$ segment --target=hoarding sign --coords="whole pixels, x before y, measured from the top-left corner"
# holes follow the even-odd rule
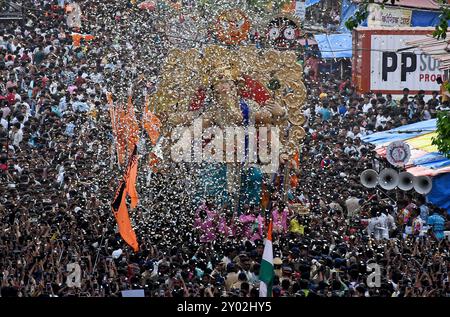
[[[379,90],[392,91],[401,91],[405,88],[409,88],[412,91],[422,90],[427,91],[439,91],[440,87],[436,82],[437,77],[443,73],[439,70],[439,62],[427,55],[422,54],[417,50],[408,50],[397,52],[400,49],[407,47],[406,42],[418,40],[426,37],[422,35],[374,34],[371,37],[371,61],[370,84],[370,90],[375,91]]]
[[[412,14],[412,10],[398,8],[394,8],[386,7],[383,10],[380,5],[372,4],[369,6],[368,27],[409,27],[411,24]]]

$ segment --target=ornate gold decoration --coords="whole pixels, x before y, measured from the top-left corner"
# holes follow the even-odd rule
[[[302,114],[301,110],[297,109],[295,110],[291,111],[288,111],[288,118],[290,123],[295,126],[303,126],[306,120],[305,116]]]
[[[300,143],[304,138],[306,135],[305,130],[301,127],[297,126],[293,126],[289,131],[289,142],[291,142],[295,144],[300,144]]]
[[[283,117],[272,117],[272,122],[282,127],[288,127],[288,122],[297,127],[303,125],[305,120],[301,110],[306,97],[306,89],[302,81],[303,69],[296,61],[296,53],[271,50],[263,52],[251,46],[242,47],[232,50],[221,46],[211,45],[202,50],[192,49],[185,51],[174,49],[170,51],[162,68],[162,75],[155,94],[156,113],[168,119],[163,125],[166,136],[175,125],[184,125],[188,121],[196,117],[190,106],[194,97],[200,88],[204,89],[209,98],[218,91],[210,89],[220,83],[229,82],[230,89],[236,89],[244,80],[244,76],[248,76],[266,88],[271,97],[267,105],[261,104],[256,105],[253,109],[260,107],[260,112],[265,113],[269,104],[275,104],[282,107],[287,114]],[[217,106],[206,108],[204,117],[208,111],[216,111],[214,116],[210,116],[210,120],[216,120],[220,117],[221,124],[226,124],[228,114],[233,113],[239,108],[238,100],[234,98],[227,98],[225,93],[221,98],[220,103],[224,109],[223,116],[218,115]],[[274,78],[279,82],[280,88],[273,91],[268,88],[269,84]],[[265,123],[270,122],[270,116],[257,114],[259,119]],[[230,125],[235,124],[239,116],[230,114]],[[222,105],[236,103],[232,108]],[[298,128],[295,133],[295,137],[299,140]],[[284,142],[283,146],[288,146],[288,142]],[[228,86],[221,84],[221,88]]]

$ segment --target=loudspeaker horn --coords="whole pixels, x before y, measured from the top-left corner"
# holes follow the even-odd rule
[[[360,180],[363,186],[367,188],[374,188],[377,186],[378,182],[378,174],[375,170],[371,169],[366,169],[360,176]]]
[[[399,180],[398,185],[399,189],[403,190],[404,191],[408,191],[414,188],[414,180],[415,178],[411,173],[407,172],[403,172],[399,174]]]
[[[413,184],[413,186],[416,192],[420,194],[427,194],[431,191],[432,187],[432,181],[430,177],[424,176],[418,176],[420,177],[415,177]]]
[[[386,190],[391,190],[397,187],[399,180],[399,176],[397,172],[393,169],[388,168],[381,171],[378,178],[378,181],[381,187]]]

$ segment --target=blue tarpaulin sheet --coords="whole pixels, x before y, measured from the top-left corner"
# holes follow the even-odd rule
[[[322,0],[306,0],[305,3],[305,7],[308,7],[316,4],[320,2]]]
[[[422,166],[424,167],[433,169],[437,169],[448,166],[450,165],[450,160],[446,158],[440,153],[436,152],[432,152],[414,160],[412,164]]]
[[[362,142],[370,143],[376,145],[391,142],[404,140],[424,134],[430,133],[436,130],[436,119],[432,119],[430,120],[423,121],[408,125],[403,126],[387,131],[380,132],[369,135],[362,138]]]
[[[411,26],[416,27],[423,27],[434,26],[438,25],[440,20],[439,18],[440,12],[429,11],[425,11],[413,10],[412,15],[411,22]]]
[[[353,4],[351,0],[343,0],[342,4],[341,13],[341,21],[340,25],[338,29],[338,32],[343,33],[347,33],[352,32],[346,28],[345,23],[349,18],[353,16],[358,7],[358,5],[354,3]]]
[[[314,35],[315,39],[318,44],[321,54],[322,58],[328,59],[337,58],[352,58],[352,35],[348,33],[344,34],[322,34]]]
[[[427,196],[428,201],[441,208],[445,208],[450,215],[450,173],[445,173],[447,174],[442,174],[434,177],[432,181],[433,185],[431,192]]]

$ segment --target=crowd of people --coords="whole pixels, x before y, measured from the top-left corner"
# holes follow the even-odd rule
[[[134,79],[136,92],[154,87],[139,79],[157,77],[158,61],[166,52],[166,39],[148,29],[158,30],[159,24],[141,20],[123,4],[116,6],[102,2],[78,1],[86,13],[80,33],[91,32],[95,39],[76,46],[66,22],[62,1],[29,1],[37,9],[23,23],[9,24],[0,30],[0,170],[0,263],[1,297],[121,296],[121,290],[144,289],[146,297],[258,297],[260,265],[264,247],[265,221],[261,210],[255,206],[245,206],[243,214],[236,216],[210,201],[196,207],[184,193],[189,184],[184,180],[156,175],[150,180],[139,180],[141,199],[139,207],[130,214],[141,247],[136,253],[124,243],[117,231],[110,206],[120,173],[117,168],[106,94],[113,85],[117,95],[127,90]],[[400,297],[450,296],[448,242],[444,237],[448,216],[444,211],[427,203],[422,196],[399,191],[389,195],[365,188],[359,183],[359,175],[364,170],[383,163],[375,157],[370,146],[360,141],[362,136],[406,124],[435,117],[438,110],[448,107],[448,102],[436,95],[425,103],[423,95],[411,96],[406,88],[402,100],[368,93],[359,97],[350,80],[339,80],[336,74],[319,74],[311,71],[304,75],[309,97],[304,108],[306,137],[302,149],[299,186],[291,194],[291,199],[308,207],[308,214],[298,214],[281,203],[272,205],[270,213],[275,220],[273,297],[365,297],[369,296]],[[67,283],[72,262],[79,265],[80,284]],[[375,265],[379,273],[372,279],[371,263]],[[136,50],[143,38],[147,42]]]

